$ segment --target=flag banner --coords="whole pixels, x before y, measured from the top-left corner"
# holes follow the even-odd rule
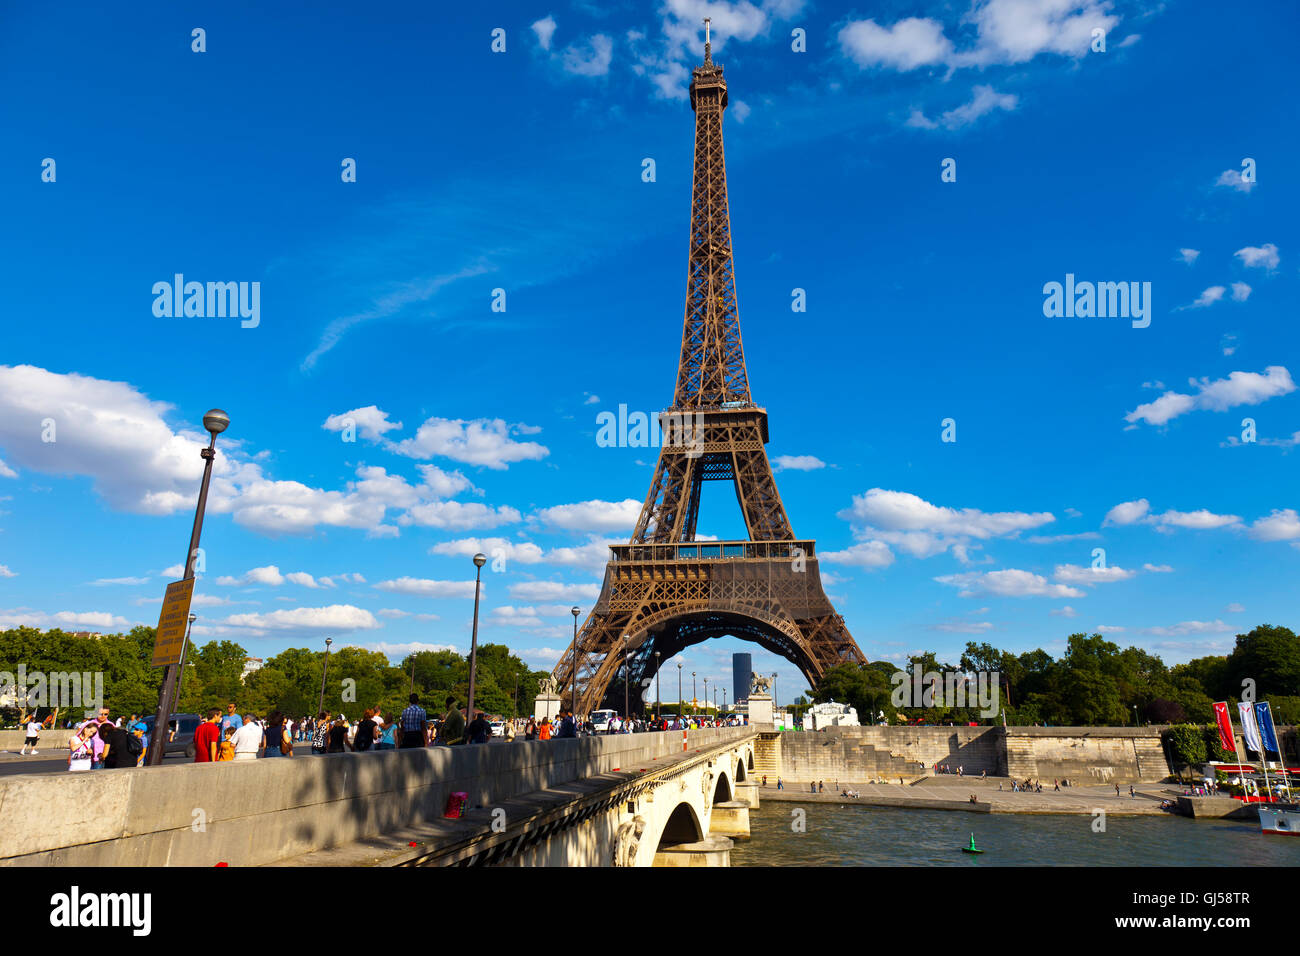
[[[1269,702],[1257,702],[1255,706],[1255,714],[1262,742],[1265,748],[1269,751],[1277,753],[1281,759],[1281,753]]]
[[[1214,702],[1213,708],[1222,748],[1230,753],[1237,753],[1234,734],[1227,703],[1226,702]]]
[[[1238,707],[1241,721],[1243,728],[1243,738],[1248,749],[1263,755],[1263,748],[1255,718],[1254,704],[1246,702],[1239,702]]]

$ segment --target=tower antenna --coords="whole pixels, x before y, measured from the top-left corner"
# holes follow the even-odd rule
[[[705,39],[705,54],[704,61],[706,65],[711,65],[711,59],[710,25],[711,18],[705,17],[703,20],[705,27],[706,38]]]

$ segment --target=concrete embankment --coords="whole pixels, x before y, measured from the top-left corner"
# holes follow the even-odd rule
[[[1161,740],[1162,727],[1108,728],[1086,727],[951,727],[874,726],[851,728],[831,728],[822,732],[787,732],[764,734],[756,750],[756,770],[791,781],[805,782],[829,778],[894,781],[931,773],[936,765],[954,773],[961,767],[967,777],[986,775],[1049,782],[1065,777],[1077,785],[1138,783],[1162,780],[1172,773]]]
[[[1038,793],[1011,791],[1011,780],[934,777],[908,785],[864,783],[843,779],[825,781],[828,792],[811,793],[807,784],[786,787],[778,792],[772,785],[760,789],[762,801],[952,810],[1014,814],[1094,814],[1099,811],[1118,816],[1163,814],[1159,804],[1175,795],[1163,787],[1136,787],[1131,797],[1125,787],[1117,797],[1112,786],[1070,787]],[[859,794],[858,798],[840,796],[840,790],[852,790]]]

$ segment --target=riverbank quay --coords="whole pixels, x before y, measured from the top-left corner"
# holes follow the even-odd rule
[[[809,782],[783,781],[784,787],[779,791],[772,785],[760,788],[761,800],[796,803],[804,802],[923,809],[963,810],[971,812],[1006,814],[1058,814],[1091,815],[1100,810],[1108,815],[1127,816],[1163,815],[1169,812],[1160,808],[1161,801],[1177,799],[1182,790],[1161,783],[1136,787],[1131,797],[1126,786],[1117,797],[1112,786],[1063,787],[1059,792],[1046,787],[1042,793],[1012,792],[1010,778],[969,778],[943,775],[923,778],[907,785],[825,780],[826,793],[811,793]],[[841,789],[859,793],[856,798],[840,796]],[[970,795],[975,795],[976,803],[970,803]]]

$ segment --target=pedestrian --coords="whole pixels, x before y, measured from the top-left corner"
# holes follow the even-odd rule
[[[1130,784],[1129,790],[1130,796],[1135,799],[1135,792],[1134,787]]]
[[[341,753],[346,752],[347,725],[343,717],[339,714],[330,726],[328,733],[327,753]]]
[[[228,725],[223,732],[224,736],[219,748],[218,757],[219,762],[233,761],[235,757],[235,746],[232,739],[237,731]]]
[[[132,768],[136,766],[142,748],[137,737],[110,722],[100,724],[97,732],[105,745],[101,758],[104,769]]]
[[[232,733],[230,740],[233,747],[233,761],[243,761],[256,759],[262,747],[264,735],[262,729],[254,723],[249,714],[249,719],[242,722],[240,727]]]
[[[69,742],[70,755],[68,771],[87,771],[91,769],[94,757],[94,752],[91,740],[97,729],[92,723],[88,722],[83,724]]]
[[[487,744],[491,735],[491,726],[482,711],[476,711],[473,719],[465,730],[466,739],[469,744]]]
[[[363,714],[363,719],[358,725],[351,745],[353,752],[365,752],[370,750],[375,740],[377,725],[374,719],[374,709],[367,709]]]
[[[225,736],[225,729],[230,728],[237,730],[241,727],[243,722],[242,718],[236,711],[236,704],[230,701],[227,705],[226,713],[222,718],[220,724],[220,728],[224,740]]]
[[[782,779],[778,776],[776,789],[779,791],[783,791],[783,783]]]
[[[110,709],[106,706],[101,706],[96,716],[89,719],[76,726],[79,732],[83,727],[91,726],[95,732],[91,738],[93,751],[92,764],[92,769],[100,769],[102,765],[102,756],[104,748],[103,740],[99,737],[97,732],[100,725],[109,721]]]
[[[20,752],[21,755],[27,755],[27,748],[32,747],[31,754],[38,755],[37,747],[40,732],[42,728],[42,724],[37,718],[37,714],[33,713],[28,721],[26,725],[26,731],[25,740]]]
[[[216,706],[208,710],[206,718],[194,732],[194,762],[215,762],[217,758],[218,748],[221,735],[219,724],[222,710]]]
[[[269,758],[273,757],[292,756],[292,743],[285,725],[285,718],[282,712],[276,710],[269,715],[264,731],[264,742],[263,757]]]
[[[409,704],[402,712],[399,719],[401,730],[400,747],[405,748],[423,747],[427,745],[429,736],[427,725],[428,719],[425,710],[419,706],[419,698],[417,694],[411,693],[408,698]]]
[[[767,786],[767,776],[765,773],[762,777],[762,786],[765,787]]]
[[[550,741],[552,734],[552,727],[549,717],[544,717],[538,729],[538,735],[540,740],[545,741]]]
[[[442,720],[438,735],[438,742],[448,746],[464,744],[465,740],[465,717],[460,710],[454,697],[448,696],[445,703],[447,710]]]
[[[1117,783],[1115,786],[1115,793],[1116,797],[1120,797],[1121,793],[1120,792],[1120,787]]]
[[[323,754],[327,752],[330,714],[324,711],[319,711],[311,737],[312,754]]]
[[[391,715],[382,715],[376,714],[376,719],[383,721],[379,730],[379,736],[374,748],[379,751],[394,750],[396,745],[395,740],[396,725]]]
[[[567,710],[562,712],[560,724],[556,736],[558,738],[577,738],[577,729],[576,720],[571,710]]]
[[[524,732],[526,741],[531,741],[537,739],[538,727],[534,718],[530,717],[525,726]]]

